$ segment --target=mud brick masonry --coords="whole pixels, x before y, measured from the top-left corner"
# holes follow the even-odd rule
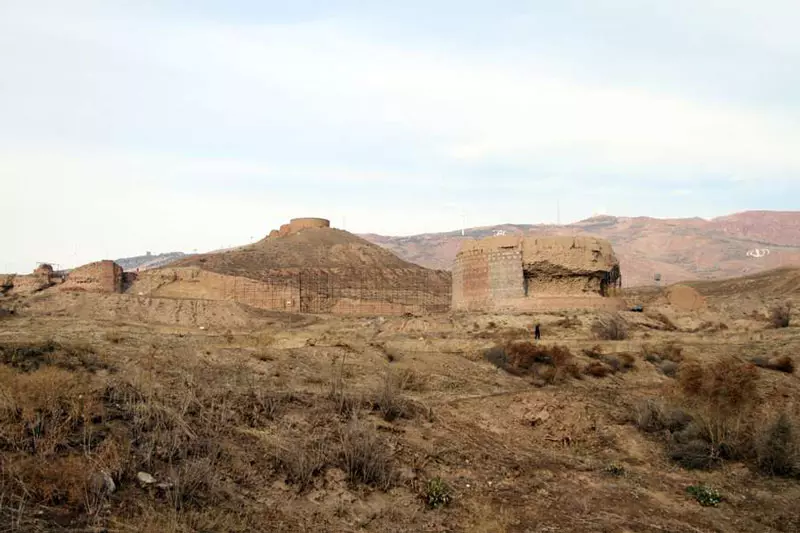
[[[454,310],[517,311],[569,308],[619,308],[622,302],[612,297],[621,285],[619,264],[609,243],[605,240],[591,237],[543,237],[499,236],[464,243],[456,258],[452,273],[453,277],[452,306]]]

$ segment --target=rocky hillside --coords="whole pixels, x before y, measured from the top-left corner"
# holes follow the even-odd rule
[[[692,279],[719,279],[756,273],[782,266],[800,265],[800,211],[787,212],[751,211],[708,220],[699,218],[683,219],[658,219],[646,217],[624,217],[600,216],[563,226],[511,224],[469,229],[463,238],[460,231],[402,237],[388,237],[376,235],[363,235],[367,239],[388,248],[404,259],[432,268],[449,269],[463,239],[487,237],[501,230],[511,234],[568,235],[594,235],[610,240],[620,260],[624,286],[654,284],[655,274],[660,274],[662,284]]]
[[[156,255],[150,254],[126,258],[116,259],[115,262],[127,271],[132,271],[138,269],[143,270],[161,267],[185,256],[182,252],[170,252]]]

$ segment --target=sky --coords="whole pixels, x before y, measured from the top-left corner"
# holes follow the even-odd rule
[[[45,260],[67,268],[99,259],[172,251],[205,251],[255,241],[292,217],[319,216],[351,232],[405,235],[495,224],[573,222],[601,213],[621,216],[712,217],[750,209],[797,210],[800,206],[800,6],[795,0],[585,0],[406,1],[268,0],[0,0],[0,193],[5,221],[0,272],[28,272]]]

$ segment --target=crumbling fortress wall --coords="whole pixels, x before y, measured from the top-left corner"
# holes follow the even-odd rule
[[[611,297],[621,285],[619,263],[609,243],[602,239],[590,237],[541,237],[499,236],[464,243],[456,258],[453,270],[452,308],[456,310],[535,310],[569,308],[617,308],[623,305],[621,301]]]
[[[330,221],[322,218],[306,217],[304,218],[297,218],[291,219],[289,223],[281,225],[280,230],[272,230],[268,236],[272,237],[284,236],[300,232],[305,229],[330,228]]]
[[[104,260],[85,265],[77,268],[69,273],[65,281],[58,288],[65,291],[110,292],[120,293],[123,289],[123,269],[113,261],[109,260]]]

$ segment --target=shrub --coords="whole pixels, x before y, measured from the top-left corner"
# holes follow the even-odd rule
[[[769,321],[773,328],[784,328],[790,326],[791,310],[791,302],[786,302],[786,303],[772,307],[770,311]]]
[[[760,471],[770,475],[787,476],[800,475],[800,452],[793,422],[785,413],[781,413],[766,429],[756,443],[757,460]]]
[[[374,396],[373,403],[373,409],[379,411],[385,421],[390,422],[400,418],[410,418],[412,414],[412,410],[410,404],[407,400],[399,391],[395,379],[391,373],[387,372],[383,384]]]
[[[495,346],[485,351],[484,355],[485,359],[497,367],[502,369],[506,369],[508,362],[508,358],[505,351],[505,348],[501,346]]]
[[[568,376],[574,376],[579,375],[579,370],[574,362],[574,357],[567,347],[556,345],[550,346],[523,341],[519,342],[508,343],[503,346],[495,346],[485,352],[485,358],[495,365],[514,375],[522,375],[533,374],[549,382]],[[552,370],[545,369],[552,366]]]
[[[720,464],[721,458],[717,450],[711,444],[704,440],[696,439],[685,442],[672,442],[670,445],[670,458],[686,469],[695,470],[708,470],[716,467]]]
[[[613,476],[618,477],[624,476],[627,473],[624,467],[620,465],[612,463],[607,466],[604,470],[607,473]]]
[[[392,486],[396,478],[388,448],[373,430],[354,420],[344,429],[339,432],[339,463],[351,483],[361,483],[385,490]]]
[[[325,444],[317,439],[297,442],[284,443],[274,451],[273,460],[278,470],[284,472],[288,483],[296,485],[301,491],[310,485],[314,477],[323,472],[327,465],[329,460]]]
[[[588,357],[594,359],[600,359],[603,354],[603,350],[600,345],[596,345],[591,348],[582,350],[583,354]]]
[[[667,430],[671,432],[676,432],[685,429],[691,421],[691,416],[682,410],[666,406],[664,403],[651,399],[649,399],[636,405],[634,409],[633,420],[636,426],[641,430],[647,432],[657,432]]]
[[[587,365],[584,369],[584,374],[590,375],[596,377],[604,377],[612,372],[611,368],[599,361],[593,361]]]
[[[450,504],[453,498],[452,490],[448,484],[439,477],[436,477],[428,481],[425,492],[425,498],[427,506],[432,509],[442,507]]]
[[[695,485],[687,487],[687,493],[691,495],[703,506],[717,506],[723,499],[719,492],[712,488],[701,485]]]
[[[666,331],[677,331],[678,327],[673,323],[671,319],[661,312],[656,311],[654,312],[648,313],[648,316],[661,323],[663,327],[655,329],[660,329]]]
[[[618,353],[601,356],[601,360],[607,364],[612,369],[614,373],[622,371],[625,372],[635,367],[635,359],[630,353]]]
[[[623,340],[628,338],[628,326],[625,320],[618,314],[614,314],[606,317],[600,317],[596,319],[591,328],[592,333],[599,339],[606,340]]]
[[[402,391],[415,391],[420,392],[426,390],[429,385],[429,380],[428,376],[410,368],[405,368],[397,371],[394,375],[397,388]]]
[[[731,458],[741,456],[747,451],[753,408],[758,403],[757,390],[758,373],[755,366],[732,357],[728,357],[710,364],[702,365],[696,361],[686,361],[680,367],[678,373],[678,384],[683,393],[687,408],[703,434],[703,439],[712,446],[712,455]]]

